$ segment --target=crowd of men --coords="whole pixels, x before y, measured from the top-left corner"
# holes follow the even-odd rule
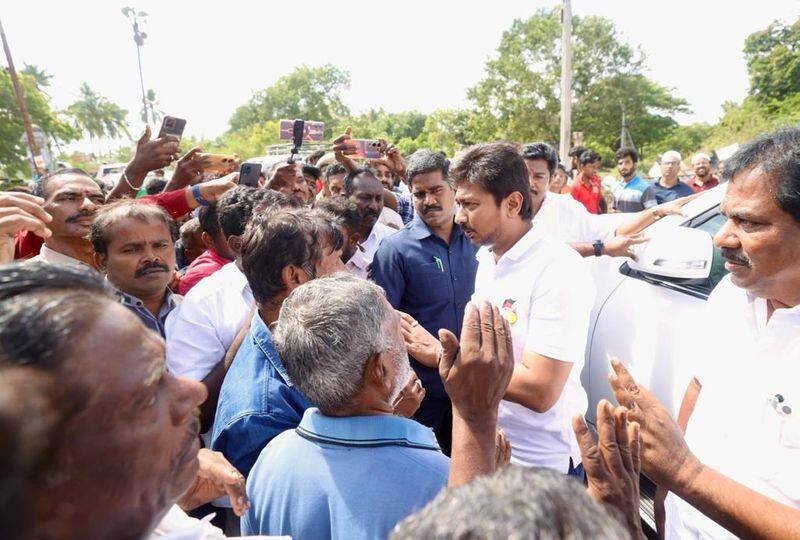
[[[334,141],[332,152],[277,163],[264,173],[259,187],[237,185],[237,173],[202,182],[207,156],[195,147],[178,159],[178,138],[142,136],[120,182],[108,191],[81,169],[61,169],[36,181],[29,192],[0,192],[0,317],[0,452],[5,468],[0,526],[3,538],[222,538],[224,534],[305,538],[640,538],[639,471],[656,483],[659,532],[667,538],[800,537],[800,404],[800,264],[800,127],[765,134],[745,145],[725,163],[722,211],[727,221],[715,238],[729,272],[708,300],[703,334],[708,340],[676,419],[614,358],[608,380],[620,405],[599,401],[595,435],[584,420],[589,400],[580,380],[596,289],[584,257],[633,257],[647,227],[667,215],[680,215],[693,194],[719,185],[707,155],[693,157],[694,178],[679,180],[681,156],[672,150],[661,157],[662,177],[652,184],[637,176],[638,154],[624,147],[614,156],[622,181],[607,200],[597,174],[601,157],[589,148],[574,148],[567,168],[547,143],[490,142],[468,147],[453,158],[426,148],[405,157],[382,140],[379,160],[353,161],[350,128]],[[147,183],[151,193],[135,199],[147,176],[177,160],[171,180]]]

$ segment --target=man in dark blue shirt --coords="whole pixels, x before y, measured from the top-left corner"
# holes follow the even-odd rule
[[[372,279],[385,290],[387,299],[394,308],[410,315],[424,328],[436,337],[440,328],[446,328],[459,337],[465,308],[473,293],[477,266],[476,249],[454,221],[455,190],[448,176],[449,161],[442,155],[428,150],[420,150],[408,158],[407,173],[415,208],[415,218],[401,230],[382,242],[372,262]],[[414,419],[434,429],[443,448],[449,452],[449,434],[450,401],[445,392],[436,366],[426,366],[412,358],[412,365],[426,390],[426,395]]]
[[[670,150],[663,154],[661,160],[661,164],[662,177],[653,184],[653,190],[658,204],[672,201],[685,196],[692,195],[694,192],[691,187],[679,180],[679,175],[681,167],[681,155],[676,151]]]

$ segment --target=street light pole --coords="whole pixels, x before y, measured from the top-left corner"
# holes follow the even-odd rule
[[[141,48],[145,35],[139,32],[138,21],[134,20],[133,26],[134,32],[134,40],[137,46],[137,54],[139,74],[142,96],[144,119],[146,125],[148,121],[148,110],[145,87],[143,81],[143,74],[141,58]]]
[[[148,107],[145,86],[143,80],[143,74],[141,56],[141,48],[144,42],[147,37],[146,33],[140,31],[139,26],[139,19],[145,20],[147,13],[140,11],[137,12],[135,8],[129,7],[124,7],[121,13],[132,21],[134,36],[134,41],[137,47],[137,56],[140,82],[142,94],[143,113],[145,125],[148,123]],[[154,114],[151,114],[154,122],[155,122]]]
[[[561,161],[566,166],[569,162],[568,154],[571,142],[571,109],[572,93],[571,89],[572,69],[572,48],[571,44],[572,22],[571,4],[570,0],[563,0],[562,15],[562,60],[560,134],[559,153]]]

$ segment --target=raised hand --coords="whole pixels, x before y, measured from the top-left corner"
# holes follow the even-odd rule
[[[0,192],[0,263],[12,262],[14,257],[14,238],[17,232],[25,230],[30,231],[42,238],[47,238],[53,234],[47,226],[53,219],[43,208],[44,200],[39,197],[24,193],[10,192]]]
[[[641,455],[642,469],[648,477],[661,487],[669,490],[676,485],[689,485],[691,481],[702,469],[702,465],[689,449],[680,428],[667,411],[651,392],[638,384],[618,359],[612,358],[611,362],[613,371],[609,376],[612,389],[618,402],[629,410],[627,418],[640,424],[642,440],[642,450]]]
[[[441,350],[441,344],[439,340],[431,334],[414,319],[411,315],[398,311],[401,318],[401,328],[408,352],[417,362],[428,367],[437,367]]]
[[[439,372],[446,391],[452,402],[453,408],[463,418],[479,417],[488,413],[496,414],[498,406],[506,392],[514,367],[512,339],[508,322],[501,316],[497,307],[485,301],[479,309],[471,302],[466,306],[460,344],[452,332],[445,329],[438,331],[442,347],[439,360]]]
[[[608,400],[601,400],[597,406],[597,419],[598,441],[595,441],[582,415],[577,415],[571,420],[581,453],[588,486],[587,492],[593,499],[614,509],[631,533],[632,538],[644,538],[640,525],[639,510],[639,476],[641,465],[640,457],[641,441],[639,424],[629,423],[627,417],[627,409],[623,407],[614,408]]]

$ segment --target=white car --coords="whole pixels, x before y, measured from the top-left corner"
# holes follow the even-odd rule
[[[597,290],[597,298],[591,317],[582,382],[588,394],[589,404],[587,420],[594,425],[596,419],[596,405],[603,397],[615,403],[608,379],[610,355],[618,357],[638,381],[650,389],[675,417],[690,378],[691,366],[686,365],[688,355],[682,353],[704,338],[701,314],[702,308],[710,293],[727,272],[718,248],[713,245],[712,238],[727,220],[718,210],[728,184],[723,184],[703,193],[684,207],[685,216],[668,216],[648,227],[644,232],[651,241],[641,246],[637,253],[637,263],[628,259],[603,257],[589,262]],[[653,495],[646,479],[642,488],[643,499],[642,516],[652,527],[652,505],[646,501]]]

